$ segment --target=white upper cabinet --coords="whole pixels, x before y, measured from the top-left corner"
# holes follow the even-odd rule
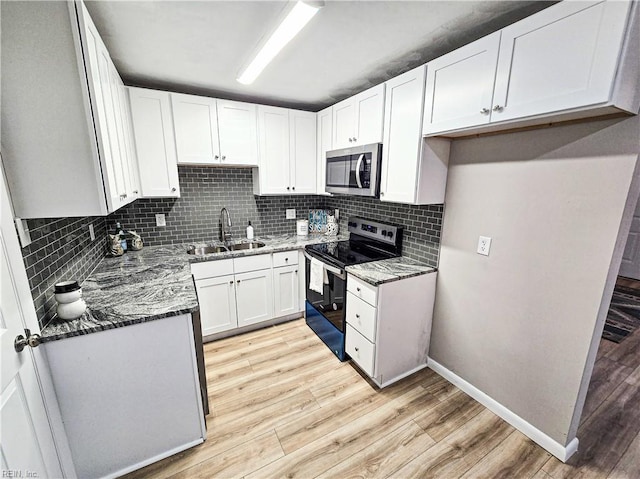
[[[381,200],[411,204],[443,204],[448,167],[449,140],[435,139],[422,140],[422,129],[426,66],[423,65],[386,82],[384,137],[382,155]]]
[[[316,194],[316,171],[317,167],[316,160],[316,113],[294,110],[289,110],[290,139],[290,172],[289,177],[291,185],[291,192],[299,194]]]
[[[183,164],[246,166],[258,166],[257,149],[256,105],[191,95],[171,93],[178,163]]]
[[[212,98],[171,93],[171,98],[177,157],[178,164],[220,164],[220,159],[216,105],[216,100]]]
[[[608,102],[615,75],[629,8],[629,2],[609,1],[605,2],[563,2],[503,29],[501,39],[493,104],[492,121],[501,121],[598,104]]]
[[[316,190],[316,117],[315,113],[258,105],[258,126],[260,167],[253,171],[254,194],[261,195],[306,194],[314,194]]]
[[[316,188],[317,194],[328,194],[326,191],[326,153],[333,149],[333,106],[321,111],[316,114],[316,120],[317,128],[316,132],[317,150],[317,175]]]
[[[423,134],[428,135],[445,133],[449,136],[460,136],[478,131],[496,131],[508,128],[590,117],[621,112],[637,113],[640,100],[638,92],[638,27],[628,26],[628,18],[637,23],[637,15],[629,15],[632,4],[626,1],[603,1],[575,2],[565,1],[554,5],[501,30],[428,63]]]
[[[253,104],[224,100],[217,100],[218,127],[221,161],[221,165],[248,166],[258,166],[257,111],[257,106]]]
[[[130,150],[127,110],[122,101],[122,82],[86,9],[81,2],[10,2],[2,5],[2,155],[15,213],[20,218],[40,218],[105,215],[132,201],[134,187],[130,174],[135,157]],[[38,28],[25,29],[24,25],[38,25]]]
[[[383,130],[385,84],[380,84],[338,103],[333,106],[333,149],[338,149],[378,142],[382,142]]]
[[[138,165],[141,193],[142,197],[180,197],[175,144],[172,125],[171,112],[170,94],[165,92],[138,88],[129,88],[129,92]]]
[[[489,123],[490,118],[495,72],[501,33],[497,32],[467,45],[427,63],[426,91],[424,119],[424,134]]]

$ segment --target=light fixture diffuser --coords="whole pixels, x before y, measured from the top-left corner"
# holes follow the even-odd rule
[[[320,7],[312,6],[299,0],[258,52],[255,57],[237,79],[238,82],[247,85],[251,84],[259,75],[263,70],[291,39],[293,39],[297,34],[311,19],[316,14]]]

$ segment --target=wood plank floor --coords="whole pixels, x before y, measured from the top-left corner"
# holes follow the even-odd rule
[[[205,353],[211,413],[207,418],[208,439],[205,443],[130,474],[128,478],[330,478],[356,477],[361,478],[513,478],[558,479],[567,477],[640,478],[640,353],[634,369],[631,351],[640,341],[640,333],[618,345],[603,344],[588,398],[580,433],[580,451],[572,464],[564,465],[491,412],[427,368],[381,391],[373,386],[349,363],[340,363],[300,319],[287,323],[206,344]]]

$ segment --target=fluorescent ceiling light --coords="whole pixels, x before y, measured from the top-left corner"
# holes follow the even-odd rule
[[[311,19],[317,12],[320,8],[298,1],[260,50],[252,61],[236,80],[239,82],[247,85],[252,83],[279,52]]]

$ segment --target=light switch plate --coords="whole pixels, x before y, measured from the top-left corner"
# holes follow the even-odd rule
[[[88,227],[90,236],[90,240],[93,241],[95,240],[95,233],[94,229],[93,224],[89,224]]]
[[[483,255],[488,256],[489,254],[492,239],[490,237],[480,236],[478,242],[477,253]]]
[[[29,245],[32,241],[30,236],[30,232],[26,220],[19,218],[15,218],[16,229],[18,233],[22,249],[23,248]]]
[[[156,221],[156,226],[166,226],[166,222],[165,215],[163,214],[157,214],[155,215]]]
[[[296,219],[296,212],[295,208],[291,208],[293,209],[286,209],[286,219]]]

